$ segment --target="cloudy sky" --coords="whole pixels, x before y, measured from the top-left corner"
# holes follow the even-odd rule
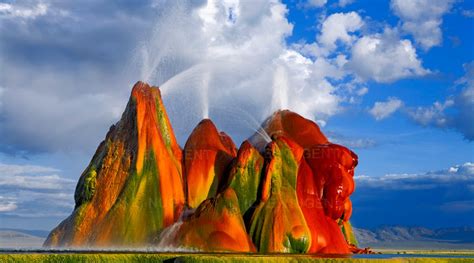
[[[473,225],[474,211],[474,39],[474,5],[472,1],[452,0],[396,0],[378,1],[360,0],[176,1],[155,0],[123,1],[88,0],[82,1],[42,0],[0,1],[0,228],[51,229],[72,211],[75,183],[111,124],[118,121],[128,99],[132,85],[139,79],[161,87],[166,105],[181,145],[200,118],[210,116],[219,128],[231,134],[237,144],[249,136],[272,111],[286,107],[318,122],[332,141],[348,146],[359,155],[359,166],[356,171],[357,188],[353,198],[354,209],[353,222],[358,227],[372,227],[383,224],[418,225],[432,227]]]

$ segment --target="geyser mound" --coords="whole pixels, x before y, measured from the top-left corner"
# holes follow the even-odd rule
[[[201,121],[190,135],[183,150],[178,145],[161,98],[160,89],[138,81],[133,88],[130,99],[120,121],[111,127],[104,141],[100,144],[89,165],[81,175],[75,193],[76,206],[72,214],[50,233],[44,245],[48,247],[140,248],[158,246],[214,252],[231,251],[235,252],[344,253],[359,252],[349,221],[352,211],[352,206],[349,198],[354,190],[354,169],[357,164],[357,155],[345,147],[330,143],[315,123],[293,112],[286,110],[276,112],[263,123],[260,131],[246,141],[237,149],[231,138],[221,131],[208,119]],[[264,131],[269,137],[260,135]]]

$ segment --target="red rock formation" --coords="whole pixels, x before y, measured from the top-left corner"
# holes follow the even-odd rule
[[[303,150],[290,140],[286,138],[280,137],[277,138],[267,146],[268,153],[266,166],[263,175],[259,202],[251,218],[249,233],[256,246],[260,252],[269,253],[306,253],[310,247],[311,241],[311,234],[300,207],[298,203],[296,188],[298,169],[298,160],[302,154]]]
[[[263,129],[270,137],[275,136],[283,136],[291,139],[305,149],[315,145],[327,144],[328,140],[324,134],[322,133],[317,124],[303,117],[298,114],[288,110],[278,110],[261,125]],[[251,139],[252,143],[259,149],[263,149],[266,143],[260,135],[257,132]]]
[[[338,220],[342,218],[342,222],[347,222],[351,216],[352,210],[352,206],[349,197],[354,190],[354,180],[353,182],[354,169],[357,164],[357,157],[353,152],[342,146],[334,144],[324,144],[311,147],[305,155],[305,159],[311,169],[314,180],[312,188],[317,189],[316,196],[310,196],[307,192],[301,196],[306,199],[311,198],[321,200],[322,208],[327,219],[327,225],[326,229],[330,238],[326,246],[319,250],[319,245],[314,247],[314,252],[331,253],[349,253],[350,251],[348,244],[349,240],[346,239],[338,224]],[[307,184],[299,189],[304,192],[307,191]],[[346,230],[351,232],[350,225],[346,225]],[[301,175],[306,178],[309,175]]]
[[[204,200],[197,208],[193,214],[184,219],[182,223],[177,223],[177,230],[169,229],[175,233],[167,233],[165,229],[165,235],[171,235],[166,241],[164,245],[173,247],[216,252],[257,252],[246,231],[244,222],[239,207],[238,199],[236,194],[232,188],[227,188],[215,197]]]
[[[187,203],[190,208],[195,208],[208,197],[214,197],[217,193],[218,187],[227,168],[237,153],[236,147],[231,138],[223,132],[219,132],[210,119],[204,119],[195,128],[186,142],[184,149],[184,159],[185,179],[187,191]]]
[[[64,246],[73,247],[96,246],[145,246],[153,236],[178,218],[184,205],[184,196],[181,165],[182,153],[177,143],[162,102],[159,89],[155,87],[151,87],[139,81],[134,87],[126,109],[120,121],[111,127],[105,139],[98,148],[91,162],[79,179],[75,194],[76,207],[72,214],[52,231],[45,243],[46,246]]]
[[[227,187],[232,188],[238,196],[239,207],[242,214],[245,217],[257,200],[258,190],[260,185],[262,168],[263,168],[264,160],[260,154],[248,141],[244,141],[240,147],[237,156],[232,163],[228,178]]]
[[[308,252],[313,253],[350,253],[348,242],[339,225],[339,219],[347,223],[352,213],[352,207],[349,197],[354,190],[354,184],[353,179],[354,169],[357,164],[357,157],[353,152],[342,146],[330,143],[322,133],[316,123],[288,110],[275,112],[262,126],[267,133],[272,137],[283,135],[295,142],[298,146],[290,146],[298,160],[298,174],[297,189],[298,201],[310,230],[312,239],[311,246]],[[262,143],[262,138],[254,134],[253,139],[257,144]],[[297,147],[304,148],[304,155],[299,151]],[[346,225],[346,230],[351,232],[350,225]],[[302,154],[303,158],[297,158]]]
[[[289,110],[278,111],[264,122],[262,128],[273,140],[269,142],[257,135],[242,144],[238,152],[231,138],[218,130],[208,118],[200,122],[189,137],[182,152],[178,145],[162,102],[159,89],[138,81],[134,87],[128,105],[119,122],[112,126],[105,139],[98,148],[91,162],[79,179],[75,194],[76,207],[71,215],[53,230],[46,241],[45,246],[87,247],[92,246],[137,247],[162,245],[206,251],[260,252],[323,253],[364,253],[370,251],[358,249],[349,220],[352,213],[352,205],[349,198],[354,190],[354,169],[357,164],[357,155],[345,147],[330,143],[315,123]],[[189,208],[182,214],[185,205]]]

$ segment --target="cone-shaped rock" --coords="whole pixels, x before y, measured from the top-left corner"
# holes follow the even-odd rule
[[[255,247],[246,231],[243,216],[256,201],[260,179],[261,171],[263,167],[263,158],[260,154],[249,142],[245,141],[241,146],[236,157],[233,161],[228,175],[222,183],[223,190],[215,197],[208,198],[199,205],[194,213],[163,232],[159,245],[198,250],[203,251],[209,251],[256,252]]]
[[[290,145],[295,157],[302,155],[300,159],[296,158],[298,164],[297,191],[298,201],[311,233],[312,240],[309,252],[316,253],[350,253],[350,247],[348,243],[355,244],[356,240],[351,234],[352,230],[349,221],[352,211],[352,207],[349,197],[354,189],[353,175],[354,169],[357,164],[357,156],[348,149],[342,146],[330,143],[321,131],[316,123],[288,110],[276,112],[262,124],[263,130],[272,137],[282,135],[289,138],[299,146],[295,147]],[[250,139],[260,147],[265,143],[260,135],[256,134]],[[304,155],[300,152],[304,149]]]
[[[218,188],[229,165],[237,153],[235,145],[229,136],[222,132],[219,132],[210,119],[204,119],[197,125],[186,142],[184,149],[184,162],[186,189],[187,205],[192,208],[196,208],[203,201],[209,197],[213,197],[217,194]]]
[[[155,87],[151,87],[139,81],[134,87],[126,109],[120,121],[110,129],[105,139],[98,148],[91,162],[79,179],[75,194],[76,205],[72,214],[52,231],[45,243],[46,246],[66,246],[73,247],[96,246],[142,246],[149,243],[150,239],[167,226],[173,223],[179,216],[184,203],[184,196],[181,165],[182,153],[177,143],[161,99],[160,90]]]
[[[262,167],[263,169],[264,160],[260,153],[247,141],[244,141],[240,147],[236,157],[231,166],[232,167],[229,173],[228,181],[228,187],[233,189],[237,195],[240,209],[242,215],[245,215],[257,200],[257,194],[259,189]]]
[[[302,153],[302,149],[297,149],[296,144],[292,143],[288,143],[289,140],[282,138],[277,138],[267,146],[267,160],[261,185],[259,203],[252,216],[250,226],[250,235],[256,246],[260,252],[302,253],[307,252],[311,244],[311,234],[299,205],[296,193],[296,188],[298,169],[298,157],[293,154],[296,152]]]
[[[262,124],[262,128],[270,137],[275,136],[284,136],[293,140],[303,148],[307,148],[316,145],[329,143],[326,137],[321,131],[316,123],[303,117],[296,113],[288,110],[278,110]],[[258,132],[249,140],[259,149],[263,149],[267,143]]]
[[[165,230],[163,234],[168,235],[165,239],[163,236],[160,245],[204,251],[213,252],[256,252],[255,248],[251,240],[246,231],[244,223],[239,207],[237,196],[232,188],[228,188],[215,197],[207,199],[199,205],[194,213],[169,229]]]

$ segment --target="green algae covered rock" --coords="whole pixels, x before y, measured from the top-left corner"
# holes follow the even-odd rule
[[[279,253],[303,253],[307,252],[311,244],[311,235],[299,205],[296,193],[296,183],[298,171],[298,161],[288,143],[288,139],[277,138],[267,146],[268,157],[262,180],[259,202],[251,218],[250,231],[250,235],[259,252],[266,253],[278,252]]]
[[[260,182],[261,172],[263,167],[264,159],[260,154],[248,141],[244,141],[239,149],[237,156],[233,164],[229,174],[229,182],[228,187],[233,189],[237,195],[240,210],[243,216],[245,215],[257,200],[257,195]]]

